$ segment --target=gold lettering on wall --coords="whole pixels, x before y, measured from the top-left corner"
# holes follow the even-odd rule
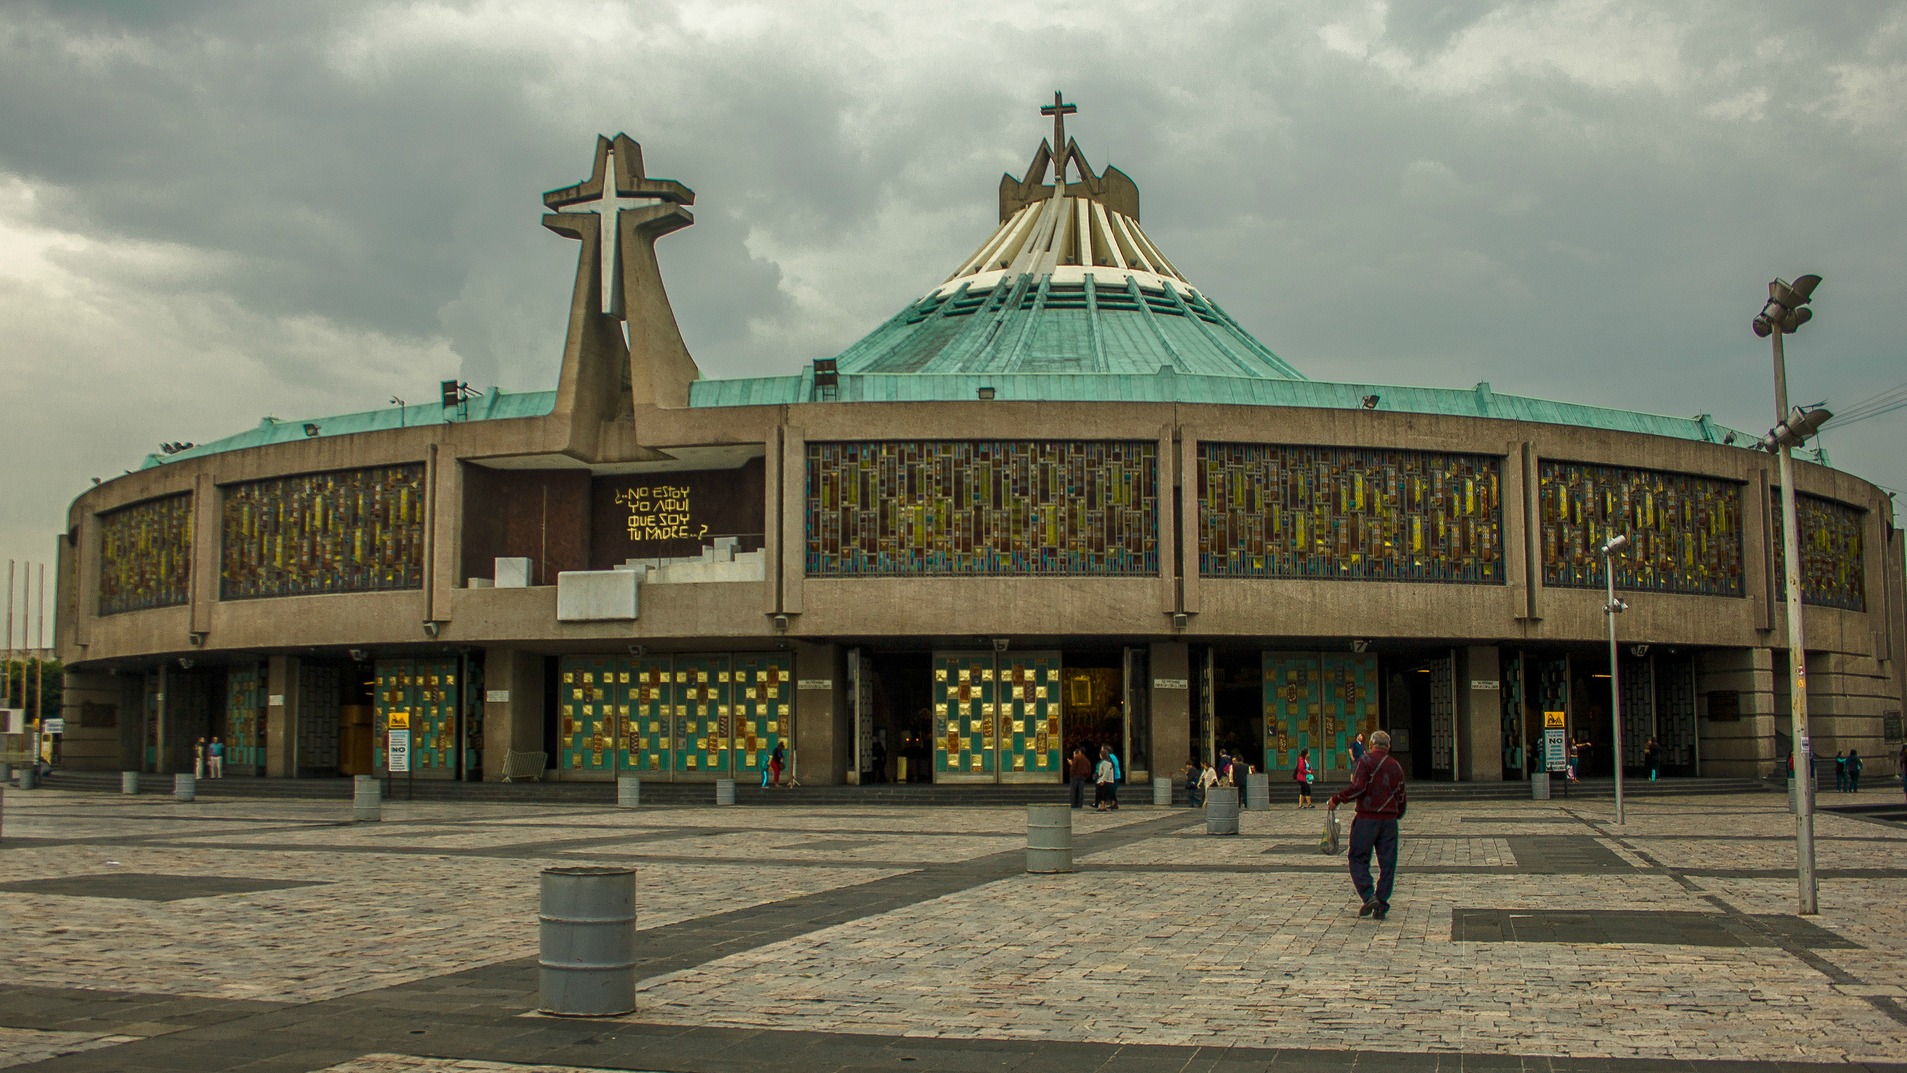
[[[633,541],[649,541],[679,539],[701,539],[708,534],[708,524],[695,522],[692,515],[691,492],[689,486],[664,484],[630,488],[615,492],[615,502],[628,509],[627,524],[628,537]]]

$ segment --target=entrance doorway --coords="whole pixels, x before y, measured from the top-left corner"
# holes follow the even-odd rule
[[[878,652],[860,654],[864,662],[864,693],[855,761],[860,783],[923,783],[933,780],[933,656],[926,652]]]

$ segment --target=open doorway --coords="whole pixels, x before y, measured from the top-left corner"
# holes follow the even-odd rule
[[[871,683],[869,740],[860,758],[862,784],[899,782],[916,783],[932,782],[933,758],[933,691],[931,654],[926,652],[869,652],[868,661]]]

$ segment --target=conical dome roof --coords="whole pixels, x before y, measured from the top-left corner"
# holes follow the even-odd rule
[[[1117,167],[1096,174],[1074,141],[1066,140],[1060,157],[1044,139],[1024,178],[1002,177],[999,227],[948,278],[836,358],[840,373],[1155,373],[1165,367],[1184,374],[1299,380],[1306,378],[1254,338],[1182,275],[1139,225],[1139,188]]]

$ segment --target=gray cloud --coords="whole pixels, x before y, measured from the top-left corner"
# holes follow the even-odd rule
[[[214,439],[258,420],[374,408],[394,393],[422,399],[444,375],[532,390],[554,381],[576,247],[538,227],[540,192],[582,178],[595,134],[626,131],[644,143],[650,169],[696,188],[698,226],[664,240],[664,268],[685,334],[708,376],[772,374],[842,348],[940,279],[992,228],[998,174],[1021,170],[1047,128],[1033,110],[1059,84],[1083,109],[1071,127],[1095,164],[1117,163],[1141,184],[1146,227],[1186,273],[1280,354],[1320,380],[1469,386],[1766,426],[1771,409],[1767,349],[1746,330],[1769,275],[1821,272],[1820,317],[1793,344],[1794,395],[1847,403],[1904,379],[1890,314],[1907,279],[1899,198],[1907,123],[1907,20],[1888,4],[1553,2],[1211,4],[1188,18],[1140,5],[963,5],[509,2],[427,4],[41,4],[0,11],[0,375],[29,401],[0,448],[28,460],[0,517],[4,556],[43,559],[68,498],[168,439]],[[1839,464],[1890,487],[1907,488],[1900,418],[1883,418],[1827,437]]]

